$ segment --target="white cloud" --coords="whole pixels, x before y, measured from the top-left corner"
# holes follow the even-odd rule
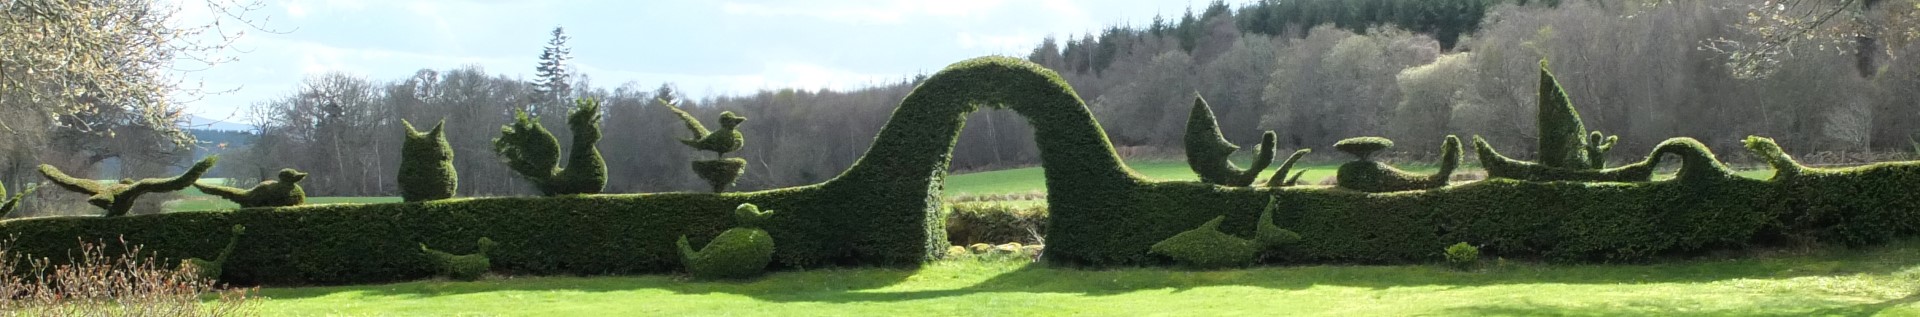
[[[827,5],[812,2],[772,3],[756,3],[726,2],[721,5],[722,11],[728,14],[759,16],[801,16],[827,20],[887,24],[901,24],[914,17],[963,17],[974,16],[1000,7],[1006,4],[1006,0],[942,0],[938,1],[914,0],[883,0],[879,1],[856,1]]]

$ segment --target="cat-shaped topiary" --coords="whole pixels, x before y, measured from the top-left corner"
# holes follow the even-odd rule
[[[452,162],[454,153],[445,137],[443,120],[429,131],[424,133],[419,132],[407,121],[401,120],[406,132],[401,151],[402,161],[399,166],[397,180],[403,201],[412,202],[446,199],[454,196],[458,186],[458,175]]]
[[[245,226],[236,224],[231,228],[231,235],[228,242],[216,258],[211,261],[199,258],[189,258],[182,261],[181,266],[184,268],[191,268],[197,276],[209,280],[217,280],[222,276],[224,264],[235,250],[238,240],[245,230]]]
[[[692,248],[686,236],[682,235],[676,243],[683,258],[683,262],[690,274],[697,278],[706,279],[735,279],[752,277],[760,274],[771,261],[775,246],[772,238],[760,227],[775,211],[769,210],[763,212],[751,203],[738,206],[735,212],[737,227],[726,230],[712,240],[704,247],[697,251]]]
[[[491,269],[491,263],[488,253],[497,247],[497,243],[486,237],[478,238],[477,245],[478,253],[463,255],[456,255],[441,251],[432,249],[423,243],[419,245],[421,250],[435,266],[437,275],[457,280],[468,281],[477,280]]]
[[[30,186],[20,192],[9,198],[7,195],[7,191],[3,183],[0,183],[0,199],[5,199],[4,203],[0,203],[0,218],[4,218],[9,215],[19,206],[18,203],[27,195],[38,189],[38,186]]]
[[[53,166],[44,164],[40,165],[39,170],[44,178],[56,185],[67,190],[89,195],[88,203],[106,210],[105,217],[114,217],[126,215],[131,209],[136,198],[147,193],[178,191],[191,186],[209,169],[217,162],[217,156],[209,156],[194,165],[181,175],[173,178],[152,178],[140,180],[124,179],[114,185],[103,185],[93,180],[75,178],[63,173]]]
[[[501,136],[493,141],[495,152],[516,172],[535,186],[545,196],[601,193],[607,181],[607,168],[596,146],[601,137],[599,122],[602,116],[599,102],[595,99],[575,99],[575,108],[568,114],[568,125],[573,135],[566,168],[559,167],[558,162],[561,150],[557,139],[540,124],[537,119],[522,111],[517,111],[514,122],[502,127]]]
[[[247,190],[217,185],[203,184],[194,184],[201,192],[223,198],[234,202],[243,208],[293,206],[304,203],[305,193],[298,183],[309,175],[287,167],[277,174],[277,180],[270,180],[264,181]]]
[[[740,175],[744,174],[746,167],[746,160],[739,158],[724,158],[726,153],[736,151],[743,147],[744,139],[737,127],[748,118],[737,115],[730,111],[723,111],[720,115],[721,130],[710,131],[693,116],[675,105],[674,101],[662,99],[658,103],[678,116],[692,134],[692,138],[679,140],[680,142],[698,150],[714,152],[717,158],[711,160],[699,160],[692,162],[691,166],[698,176],[709,182],[713,192],[721,192],[733,185]]]

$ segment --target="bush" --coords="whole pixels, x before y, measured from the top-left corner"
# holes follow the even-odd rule
[[[740,158],[726,158],[713,160],[698,160],[692,162],[692,167],[698,176],[708,182],[714,193],[724,192],[726,188],[734,185],[738,177],[744,173],[747,167],[747,162]]]
[[[1340,187],[1366,192],[1387,192],[1411,190],[1432,189],[1446,186],[1454,170],[1458,165],[1462,147],[1457,137],[1448,135],[1442,146],[1443,152],[1440,170],[1431,175],[1421,175],[1403,171],[1386,164],[1367,159],[1370,154],[1392,145],[1391,141],[1381,138],[1373,137],[1346,139],[1335,145],[1338,149],[1359,156],[1360,160],[1341,165],[1336,176]]]
[[[304,203],[305,192],[297,183],[305,178],[308,174],[289,168],[280,171],[277,180],[269,180],[261,182],[251,189],[245,190],[230,187],[195,183],[194,186],[204,193],[232,201],[244,208],[249,207],[269,207],[292,206]]]
[[[472,281],[477,280],[490,270],[492,265],[489,256],[490,251],[497,247],[497,243],[486,237],[477,239],[477,253],[462,255],[456,255],[430,248],[424,243],[420,244],[421,251],[433,265],[437,275],[463,281]]]
[[[217,156],[210,156],[198,162],[181,175],[173,178],[152,178],[140,180],[125,179],[114,185],[103,185],[90,179],[82,179],[71,177],[52,166],[43,164],[38,168],[43,177],[54,184],[67,190],[88,195],[88,203],[106,210],[105,217],[116,217],[128,214],[133,207],[136,199],[144,194],[176,191],[191,186],[209,169],[217,162]]]
[[[1186,126],[1184,142],[1188,164],[1203,182],[1227,186],[1243,187],[1251,185],[1255,179],[1273,160],[1275,153],[1276,135],[1270,131],[1264,133],[1252,166],[1242,171],[1228,159],[1239,147],[1230,143],[1219,130],[1217,122],[1209,106],[1203,98],[1196,97]]]
[[[999,203],[959,203],[953,205],[946,219],[946,230],[949,243],[955,245],[967,245],[975,243],[998,243],[1017,242],[1027,244],[1041,243],[1040,238],[1045,236],[1048,219],[1047,207],[1043,204],[1021,206]]]
[[[606,183],[606,166],[595,145],[601,138],[599,127],[601,116],[598,100],[583,98],[575,100],[575,107],[569,112],[568,125],[573,135],[566,168],[558,166],[561,149],[556,139],[533,117],[522,111],[516,111],[515,121],[502,127],[501,136],[493,141],[494,151],[516,172],[546,196],[601,193]]]
[[[1920,162],[1913,161],[1884,163],[1844,168],[1817,168],[1802,165],[1789,156],[1771,138],[1749,137],[1744,142],[1748,149],[1771,165],[1777,171],[1771,181],[1779,186],[1779,195],[1785,199],[1781,203],[1790,208],[1779,218],[1786,235],[1805,240],[1860,246],[1886,242],[1898,237],[1920,233],[1920,205],[1920,191],[1913,188],[1920,180]]]
[[[258,315],[258,306],[252,300],[251,289],[224,289],[216,281],[203,278],[189,267],[169,268],[161,266],[162,260],[138,246],[119,241],[119,248],[110,248],[107,243],[79,241],[73,254],[63,255],[59,264],[47,258],[18,252],[18,244],[8,241],[0,241],[0,290],[6,291],[6,297],[0,299],[0,315],[19,316],[243,316]]]
[[[1254,241],[1235,237],[1219,231],[1219,226],[1226,216],[1220,216],[1206,222],[1194,229],[1177,234],[1153,245],[1149,249],[1151,253],[1166,256],[1183,265],[1195,268],[1208,269],[1244,266],[1252,262],[1260,249]]]
[[[1447,247],[1444,251],[1445,258],[1448,263],[1457,269],[1462,270],[1470,270],[1478,265],[1479,257],[1479,249],[1465,242],[1461,242]]]
[[[452,198],[455,194],[458,186],[458,175],[452,162],[454,153],[444,135],[444,119],[428,132],[420,133],[407,121],[401,120],[406,132],[401,151],[402,160],[398,169],[397,183],[404,202],[412,202],[438,200]]]
[[[243,225],[234,225],[231,230],[231,234],[226,245],[214,260],[208,260],[197,258],[189,258],[182,261],[182,266],[187,267],[192,267],[199,276],[208,280],[218,280],[221,278],[224,264],[233,251],[236,246],[240,236],[244,234],[245,228]]]
[[[1587,141],[1588,133],[1576,110],[1565,92],[1549,69],[1547,61],[1541,60],[1540,65],[1539,85],[1537,102],[1538,152],[1541,166],[1581,170],[1592,169],[1590,155]]]
[[[717,131],[708,131],[698,120],[669,101],[662,100],[661,105],[677,115],[693,135],[691,139],[681,139],[680,142],[698,150],[715,152],[715,160],[694,160],[692,167],[696,174],[709,183],[715,193],[723,192],[726,187],[732,186],[737,178],[745,172],[747,166],[745,160],[740,158],[724,158],[724,154],[739,150],[744,144],[744,139],[737,126],[748,119],[728,111],[721,112],[719,121],[723,128]]]

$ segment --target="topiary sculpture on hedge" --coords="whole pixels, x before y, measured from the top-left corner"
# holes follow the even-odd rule
[[[309,174],[288,168],[280,171],[277,175],[278,179],[264,181],[247,190],[217,185],[201,184],[194,184],[201,192],[223,198],[234,202],[243,208],[293,206],[304,203],[305,195],[304,190],[297,184]]]
[[[737,115],[730,111],[723,111],[720,115],[721,130],[709,131],[699,120],[675,105],[673,101],[661,100],[660,104],[678,116],[692,134],[692,138],[678,140],[697,150],[714,152],[716,156],[714,160],[695,160],[691,165],[696,174],[709,183],[715,193],[723,192],[726,188],[732,186],[740,175],[744,174],[747,162],[741,158],[724,158],[725,153],[736,151],[743,147],[744,139],[737,127],[748,118]]]
[[[1265,249],[1296,243],[1302,239],[1298,233],[1280,227],[1275,224],[1273,214],[1280,206],[1278,198],[1270,198],[1267,206],[1263,209],[1260,217],[1256,225],[1254,240],[1260,248]]]
[[[1920,190],[1913,190],[1913,184],[1920,183],[1920,161],[1886,162],[1854,167],[1825,168],[1804,166],[1785,153],[1772,139],[1750,135],[1743,143],[1748,150],[1768,163],[1776,171],[1770,181],[1779,184],[1785,205],[1796,207],[1781,216],[1786,236],[1804,240],[1858,246],[1887,242],[1904,235],[1910,236],[1920,231],[1920,224],[1912,219],[1920,218]]]
[[[1608,136],[1598,131],[1587,131],[1578,113],[1567,94],[1550,70],[1547,61],[1541,60],[1540,66],[1537,109],[1538,147],[1539,166],[1556,171],[1538,172],[1523,170],[1488,168],[1489,177],[1542,181],[1561,180],[1589,180],[1593,181],[1614,180],[1629,176],[1597,171],[1605,167],[1605,155],[1617,142],[1618,136]],[[1486,155],[1492,150],[1476,137],[1476,147],[1480,149],[1483,166],[1500,159]],[[1573,178],[1528,178],[1536,176],[1560,176]]]
[[[1298,161],[1311,152],[1311,149],[1300,149],[1288,157],[1278,169],[1274,172],[1265,185],[1267,187],[1285,187],[1297,185],[1301,177],[1305,174],[1305,170],[1294,172],[1290,178],[1288,175]]]
[[[401,149],[402,161],[399,166],[397,183],[404,202],[411,202],[437,200],[450,198],[455,195],[458,183],[458,175],[452,162],[454,153],[444,135],[444,120],[434,126],[432,130],[425,133],[418,132],[409,122],[401,120],[406,132]]]
[[[1346,139],[1336,143],[1335,148],[1356,156],[1359,160],[1347,163],[1339,167],[1336,177],[1340,187],[1366,192],[1388,192],[1439,188],[1447,185],[1452,173],[1459,164],[1462,147],[1457,137],[1448,135],[1442,146],[1443,151],[1439,171],[1430,175],[1413,174],[1370,159],[1373,153],[1390,147],[1394,144],[1385,138],[1373,137],[1362,137]]]
[[[1587,152],[1589,156],[1589,163],[1588,167],[1595,170],[1605,168],[1606,163],[1605,158],[1605,153],[1610,151],[1617,143],[1618,139],[1618,135],[1610,136],[1606,135],[1599,131],[1593,131],[1589,133],[1587,145]]]
[[[1662,155],[1671,154],[1682,156],[1688,166],[1722,166],[1704,145],[1691,138],[1673,138],[1656,145],[1654,151],[1641,161],[1616,167],[1598,170],[1558,168],[1511,159],[1497,152],[1484,140],[1476,136],[1475,145],[1480,161],[1490,177],[1535,181],[1636,182],[1650,181]]]
[[[1149,253],[1170,257],[1180,264],[1195,268],[1209,269],[1244,266],[1252,262],[1260,249],[1255,241],[1239,238],[1219,231],[1219,226],[1226,216],[1218,216],[1202,224],[1198,227],[1175,235],[1151,246]]]
[[[114,217],[126,215],[131,209],[136,198],[147,193],[175,191],[189,187],[217,162],[217,156],[210,156],[195,164],[180,176],[165,179],[153,178],[140,180],[124,179],[117,184],[105,185],[90,179],[82,179],[71,177],[52,166],[44,164],[40,165],[39,170],[44,178],[56,185],[67,190],[89,195],[88,203],[106,210],[105,217]]]
[[[465,255],[456,255],[430,248],[424,243],[419,244],[422,253],[429,257],[430,262],[434,264],[438,275],[461,281],[472,281],[477,280],[491,269],[492,265],[489,253],[497,247],[497,243],[486,237],[478,238],[477,245],[478,252]]]
[[[190,258],[182,260],[181,267],[191,267],[198,276],[208,280],[219,280],[223,273],[223,268],[229,257],[235,249],[238,240],[245,230],[245,226],[236,224],[232,226],[231,233],[228,242],[215,259],[211,261],[199,258]]]
[[[4,218],[9,215],[19,206],[18,203],[27,195],[38,189],[38,186],[30,186],[9,198],[7,195],[7,191],[3,183],[0,183],[0,199],[5,199],[4,203],[0,203],[0,218]]]
[[[1208,104],[1203,98],[1196,96],[1186,128],[1184,141],[1187,160],[1190,167],[1198,175],[1202,182],[1233,187],[1243,187],[1251,185],[1257,176],[1271,164],[1275,154],[1276,135],[1271,130],[1264,133],[1254,161],[1248,169],[1242,170],[1229,161],[1229,156],[1240,148],[1228,142],[1219,130],[1216,120]]]
[[[530,182],[545,196],[601,193],[607,181],[606,165],[595,145],[600,138],[599,122],[601,117],[599,101],[593,99],[575,99],[575,108],[570,111],[567,124],[573,133],[570,152],[565,169],[558,166],[561,149],[557,140],[533,117],[522,111],[516,111],[515,121],[502,127],[502,135],[493,142],[495,152],[517,173]]]
[[[763,212],[755,205],[749,203],[738,206],[735,212],[735,218],[738,226],[723,232],[698,251],[692,249],[686,236],[682,235],[676,243],[688,272],[698,279],[728,279],[749,278],[760,274],[771,261],[775,248],[773,239],[760,227],[775,211],[769,210]]]

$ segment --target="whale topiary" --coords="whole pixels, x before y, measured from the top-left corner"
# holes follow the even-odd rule
[[[1388,192],[1439,188],[1447,185],[1452,173],[1457,167],[1462,154],[1461,145],[1457,137],[1448,135],[1442,146],[1442,160],[1436,173],[1427,175],[1411,173],[1371,159],[1372,153],[1392,146],[1392,141],[1383,138],[1371,137],[1350,138],[1336,143],[1335,148],[1357,156],[1358,160],[1341,165],[1336,176],[1340,187],[1365,192]]]
[[[775,211],[769,210],[762,212],[754,204],[742,204],[736,208],[735,217],[738,226],[723,232],[699,250],[694,250],[684,235],[676,242],[682,256],[682,260],[690,274],[697,278],[708,279],[732,279],[747,278],[759,275],[771,261],[775,248],[774,239],[759,227]]]

